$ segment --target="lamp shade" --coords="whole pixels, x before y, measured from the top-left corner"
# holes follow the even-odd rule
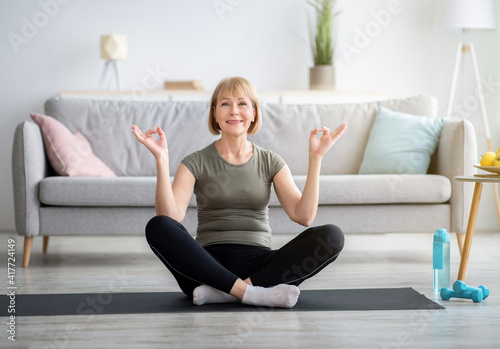
[[[435,21],[435,27],[437,30],[452,31],[462,31],[463,29],[474,30],[494,30],[496,27],[493,0],[439,0]]]
[[[112,35],[105,35],[101,36],[100,44],[101,56],[102,59],[111,60],[122,60],[126,59],[128,50],[127,39],[126,35],[120,35],[114,34]]]

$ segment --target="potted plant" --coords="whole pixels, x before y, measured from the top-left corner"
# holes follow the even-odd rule
[[[310,82],[309,80],[310,89],[334,89],[335,85],[335,76],[333,63],[334,49],[333,31],[334,27],[334,21],[339,12],[335,12],[336,0],[309,0],[308,3],[314,7],[315,17],[315,23],[309,22],[311,47],[313,56],[314,66],[310,68]]]

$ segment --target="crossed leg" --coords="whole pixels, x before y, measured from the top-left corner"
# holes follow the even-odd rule
[[[291,307],[296,303],[299,293],[297,286],[305,280],[315,275],[325,267],[336,259],[343,247],[344,239],[342,231],[334,225],[327,225],[309,228],[278,250],[265,254],[257,270],[243,280],[230,271],[194,240],[180,223],[166,216],[156,216],[146,226],[146,237],[153,251],[173,274],[182,290],[187,295],[193,298],[195,304],[200,304],[212,302],[223,302],[239,300],[246,304],[270,306]]]

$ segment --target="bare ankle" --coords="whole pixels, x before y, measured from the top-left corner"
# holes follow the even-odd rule
[[[242,300],[242,299],[247,287],[247,283],[241,279],[237,279],[235,283],[230,291],[230,294],[240,300]]]

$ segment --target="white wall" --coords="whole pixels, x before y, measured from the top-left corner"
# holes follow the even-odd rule
[[[96,90],[103,63],[99,57],[99,36],[114,33],[127,34],[129,42],[129,57],[121,65],[124,90],[144,88],[144,79],[151,76],[153,70],[162,79],[200,79],[208,90],[213,88],[221,78],[234,75],[246,76],[261,90],[308,89],[308,68],[312,62],[309,51],[306,14],[309,8],[305,0],[141,0],[102,1],[61,0],[19,1],[9,0],[0,4],[0,90],[1,94],[0,115],[0,155],[0,230],[14,230],[13,200],[11,170],[11,151],[13,130],[18,123],[29,118],[29,112],[43,112],[43,101],[63,90]],[[432,94],[438,98],[442,112],[446,106],[458,34],[437,33],[432,29],[436,0],[339,0],[339,48],[336,58],[338,90],[386,92],[394,96],[406,96],[414,94]],[[473,34],[481,75],[494,83],[500,80],[500,69],[498,65],[500,32]],[[500,108],[500,94],[495,84],[486,100],[494,148],[500,147],[500,121],[497,115]],[[477,226],[479,230],[498,230],[492,195],[486,185]],[[161,84],[154,85],[149,77],[145,86],[149,89],[161,88]],[[500,4],[496,3],[497,22],[500,26]],[[465,96],[473,96],[473,89],[464,89]],[[486,145],[480,138],[479,149],[484,150]],[[369,36],[363,42],[361,32]]]

